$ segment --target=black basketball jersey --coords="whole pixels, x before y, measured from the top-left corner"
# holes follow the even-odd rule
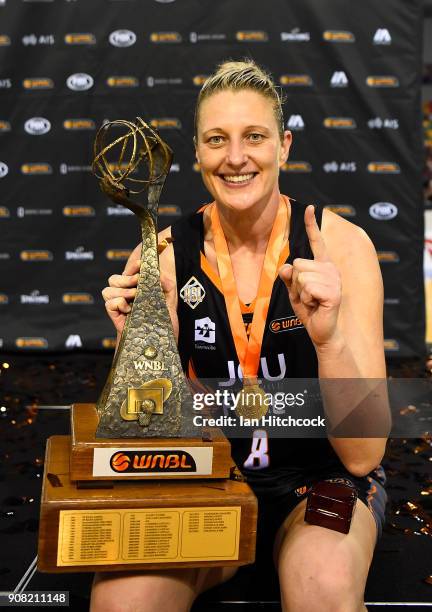
[[[230,327],[220,280],[217,273],[210,265],[204,254],[203,207],[196,212],[188,215],[172,225],[178,296],[179,339],[178,345],[184,371],[191,378],[215,378],[226,383],[226,389],[237,378],[241,378],[241,372]],[[233,458],[248,480],[259,487],[271,482],[273,486],[279,481],[281,475],[302,475],[318,466],[342,466],[340,461],[327,439],[318,438],[310,439],[268,439],[263,430],[256,430],[250,438],[230,439]],[[283,281],[276,275],[272,291],[262,343],[258,376],[267,380],[276,381],[286,378],[318,378],[318,364],[315,350],[306,330],[294,313]],[[284,262],[291,263],[296,257],[313,259],[304,223],[304,214],[306,205],[291,199],[291,213],[288,244],[282,249],[278,269]],[[253,316],[254,300],[249,306],[240,302],[243,319],[247,332]],[[321,226],[322,208],[315,206],[317,225]]]

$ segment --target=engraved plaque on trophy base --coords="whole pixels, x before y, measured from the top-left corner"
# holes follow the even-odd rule
[[[94,404],[73,404],[71,412],[71,443],[70,476],[72,481],[135,479],[172,479],[229,478],[232,462],[229,442],[219,428],[205,428],[199,438],[95,438],[98,421],[98,414]]]
[[[47,440],[39,533],[38,570],[42,572],[79,572],[160,569],[183,567],[238,566],[254,562],[257,513],[257,500],[247,483],[230,480],[158,481],[115,481],[103,488],[79,488],[70,479],[69,465],[71,445],[69,436],[52,436]]]

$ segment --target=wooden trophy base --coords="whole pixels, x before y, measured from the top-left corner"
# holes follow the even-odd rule
[[[202,437],[196,438],[96,438],[95,434],[98,424],[98,415],[95,404],[73,404],[71,412],[71,443],[70,478],[74,481],[83,481],[131,479],[178,479],[229,478],[232,462],[229,442],[219,428],[203,428]]]
[[[246,482],[230,480],[135,481],[115,480],[95,488],[83,488],[72,482],[69,464],[71,451],[71,440],[69,436],[52,436],[47,440],[39,533],[38,570],[42,572],[81,572],[135,570],[242,565],[254,562],[257,513],[257,499]]]

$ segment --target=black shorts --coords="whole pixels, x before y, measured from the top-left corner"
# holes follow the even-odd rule
[[[385,522],[385,508],[387,501],[387,494],[384,486],[386,479],[384,471],[380,465],[376,470],[364,477],[356,477],[343,468],[337,467],[305,476],[288,479],[284,476],[284,486],[266,486],[257,486],[252,479],[248,479],[248,483],[254,491],[258,499],[257,558],[271,556],[276,533],[285,519],[300,502],[307,497],[309,488],[315,483],[321,480],[333,480],[350,484],[357,490],[358,498],[369,508],[375,521],[377,529],[377,538],[381,538],[383,526]]]

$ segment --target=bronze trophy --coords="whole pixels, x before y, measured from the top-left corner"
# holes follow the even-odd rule
[[[172,151],[156,132],[139,117],[133,122],[119,120],[103,124],[95,139],[93,168],[103,192],[115,202],[128,207],[139,217],[142,233],[141,264],[136,296],[126,322],[110,372],[97,404],[73,404],[71,411],[71,436],[51,436],[47,442],[39,535],[38,570],[48,572],[149,569],[247,564],[254,560],[257,510],[256,498],[231,461],[229,442],[218,428],[197,428],[193,426],[192,395],[183,373],[169,314],[160,283],[157,236],[158,201],[172,161]],[[112,129],[120,129],[124,132],[108,141]],[[117,160],[109,161],[117,153]]]
[[[95,139],[93,168],[103,192],[115,202],[124,205],[137,215],[141,225],[142,241],[141,264],[137,293],[116,353],[110,374],[97,405],[99,421],[96,437],[170,437],[188,433],[196,436],[185,413],[187,406],[190,417],[192,398],[184,378],[168,311],[159,280],[157,233],[157,214],[159,197],[172,161],[172,150],[141,118],[137,118],[136,124],[125,121],[114,121],[101,127]],[[124,127],[129,131],[105,145],[110,128]],[[111,164],[108,160],[109,153],[113,153],[120,148],[118,162]],[[147,190],[147,201],[142,203],[131,198]],[[145,167],[149,175],[145,178],[130,176]],[[123,168],[123,162],[126,154],[130,152],[130,158]]]

